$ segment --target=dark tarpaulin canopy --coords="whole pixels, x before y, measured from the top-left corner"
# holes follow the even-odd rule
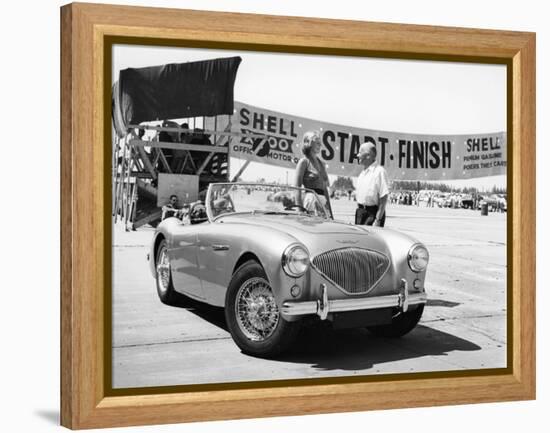
[[[147,121],[233,114],[234,94],[234,86],[237,70],[242,59],[238,57],[226,58],[142,68],[130,68],[120,71],[118,80],[112,87],[112,107],[113,123],[118,135],[122,137],[127,134],[127,126]]]

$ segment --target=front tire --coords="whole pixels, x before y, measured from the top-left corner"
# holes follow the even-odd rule
[[[389,338],[398,338],[404,336],[415,328],[419,321],[423,313],[424,305],[420,304],[414,309],[400,314],[393,319],[392,324],[366,327],[370,332],[377,336]]]
[[[225,307],[226,322],[233,339],[238,346],[244,353],[260,357],[271,357],[281,353],[288,349],[297,336],[300,326],[299,322],[288,322],[282,316],[277,305],[273,291],[260,264],[252,260],[241,265],[234,274],[230,283],[226,294]]]

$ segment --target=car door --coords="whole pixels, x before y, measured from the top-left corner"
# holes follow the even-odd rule
[[[204,296],[211,305],[223,306],[225,301],[225,294],[231,273],[230,267],[233,262],[233,257],[236,252],[231,250],[231,236],[224,234],[220,227],[220,223],[210,223],[199,233],[197,241],[197,248],[198,260]]]
[[[198,232],[195,226],[182,224],[173,235],[171,248],[170,251],[173,283],[176,291],[197,299],[203,300],[204,298],[200,276],[197,257],[197,246]]]

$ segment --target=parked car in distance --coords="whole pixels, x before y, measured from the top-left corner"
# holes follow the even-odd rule
[[[434,198],[434,205],[435,205],[441,208],[441,207],[445,207],[445,205],[448,195],[448,193],[438,193]]]
[[[461,194],[459,200],[460,207],[467,209],[473,209],[474,199],[473,201],[473,196],[470,194]]]
[[[487,204],[489,212],[495,212],[500,210],[505,211],[507,207],[506,200],[502,198],[495,194],[480,196],[478,203],[478,209],[480,209],[485,202]]]

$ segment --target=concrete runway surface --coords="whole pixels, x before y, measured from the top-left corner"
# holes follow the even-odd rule
[[[491,213],[482,217],[479,211],[397,205],[388,205],[386,226],[412,235],[427,245],[430,255],[426,286],[429,300],[420,323],[408,336],[393,340],[375,337],[362,329],[336,331],[323,324],[305,328],[291,351],[275,360],[260,359],[242,354],[228,333],[222,309],[191,301],[180,307],[169,307],[160,302],[146,260],[146,256],[153,229],[145,227],[135,232],[126,232],[117,224],[113,232],[113,388],[121,388],[344,376],[496,368],[506,367],[506,214]],[[352,222],[356,204],[346,199],[332,201],[336,219]]]

